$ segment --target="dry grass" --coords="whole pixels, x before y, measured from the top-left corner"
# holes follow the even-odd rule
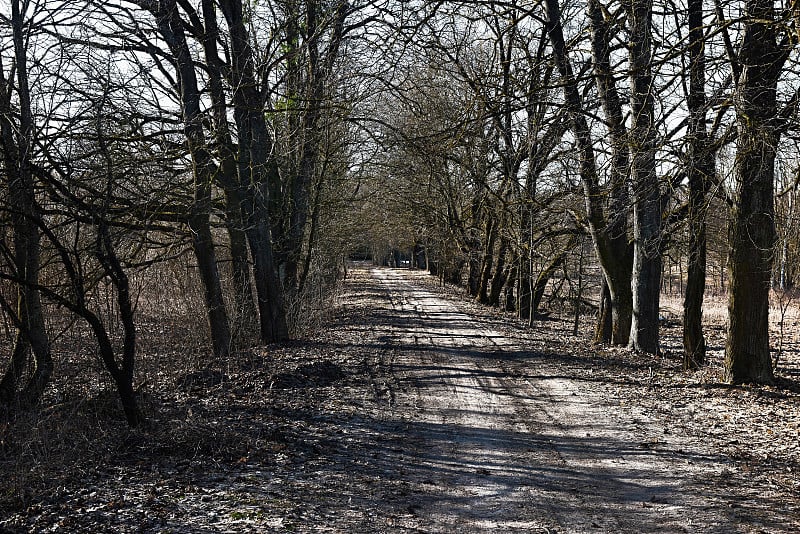
[[[183,521],[203,520],[205,509],[223,510],[231,519],[249,511],[240,502],[243,494],[273,512],[286,515],[284,501],[305,515],[311,494],[336,496],[353,481],[333,463],[328,479],[321,479],[314,466],[328,460],[318,451],[345,451],[356,434],[339,425],[339,419],[363,420],[362,408],[376,391],[371,344],[361,345],[380,325],[362,324],[372,303],[341,298],[344,305],[330,320],[318,320],[332,325],[310,340],[240,354],[208,382],[192,388],[181,387],[183,376],[202,368],[207,348],[204,331],[197,331],[204,315],[192,318],[192,297],[142,293],[139,298],[140,348],[137,383],[148,426],[131,432],[123,423],[117,399],[94,355],[91,337],[79,326],[59,339],[59,372],[39,413],[27,414],[0,429],[0,517],[6,514],[30,529],[57,526],[63,515],[62,531],[97,524],[108,530],[117,518],[132,530],[141,522],[140,511],[173,523],[150,523],[141,530],[156,532]],[[545,347],[562,355],[584,379],[614,389],[608,395],[675,420],[670,428],[722,448],[751,479],[793,487],[785,466],[795,469],[799,453],[788,445],[797,432],[796,394],[785,388],[728,387],[720,384],[725,310],[724,298],[711,296],[707,302],[707,334],[711,348],[709,366],[697,374],[680,371],[680,325],[670,319],[663,326],[664,355],[652,358],[619,349],[596,351],[587,342],[594,318],[584,315],[579,336],[572,336],[569,309],[563,320],[543,322],[533,329],[519,328],[520,336],[530,336],[529,347]],[[327,358],[346,370],[344,383],[333,387],[304,385],[301,370]],[[795,342],[799,301],[786,308],[786,336]],[[797,366],[796,346],[785,342],[786,356],[778,372],[785,375]],[[680,318],[681,297],[664,295],[664,316]],[[489,311],[470,302],[463,304],[478,316]],[[419,275],[437,291],[443,290],[434,279]],[[353,453],[359,462],[368,457],[362,450]],[[502,317],[501,324],[513,330],[512,321]],[[313,499],[320,510],[326,510],[322,499]],[[270,387],[283,382],[295,390]]]
[[[794,377],[800,375],[800,296],[796,293],[788,293],[773,291],[770,298],[770,338],[773,360],[777,363],[776,372],[777,376]],[[721,367],[724,353],[725,334],[727,330],[728,311],[727,294],[717,291],[705,296],[703,310],[703,323],[708,346],[709,363],[712,368]],[[683,295],[664,293],[661,297],[662,315],[669,321],[662,331],[662,340],[666,349],[680,353],[682,332],[680,326],[683,310]]]
[[[221,420],[216,424],[206,418],[204,395],[217,395],[210,390],[191,396],[177,388],[182,377],[206,367],[209,351],[200,289],[186,270],[152,270],[137,278],[138,361],[135,380],[144,412],[152,427],[134,433],[126,428],[114,390],[96,355],[93,338],[82,322],[71,323],[68,316],[50,313],[50,329],[61,334],[54,337],[55,377],[43,400],[42,409],[0,426],[0,466],[4,481],[0,484],[0,510],[23,510],[44,497],[56,499],[68,482],[89,476],[98,465],[113,464],[131,447],[142,447],[141,440],[153,440],[150,454],[157,455],[157,447],[198,451],[197,455],[231,457],[251,449],[250,441],[262,438],[240,435]],[[778,376],[795,377],[800,373],[800,300],[775,294],[772,313],[773,349],[781,349]],[[678,374],[675,380],[701,384],[718,384],[721,376],[727,306],[724,295],[708,295],[703,314],[709,346],[709,366],[691,377]],[[308,281],[312,290],[291,309],[296,317],[305,317],[305,322],[295,322],[296,331],[305,333],[326,325],[335,273],[322,271],[319,279]],[[667,364],[671,365],[680,357],[682,297],[675,294],[662,295],[662,311],[667,320],[662,331]],[[305,350],[300,345],[269,354],[242,353],[231,359],[220,372],[226,377],[288,357]],[[113,297],[97,294],[107,306],[106,320],[113,318]],[[586,314],[581,320],[581,332],[591,332],[594,319]],[[2,347],[7,353],[10,340],[7,328]],[[232,397],[222,399],[233,407],[239,401]],[[782,312],[784,320],[782,337],[779,323]],[[148,288],[175,288],[157,291]],[[572,313],[565,308],[565,319]],[[318,355],[308,354],[310,361]]]
[[[52,382],[46,391],[39,410],[23,413],[13,421],[0,424],[0,509],[26,509],[35,495],[52,494],[59,477],[80,477],[96,463],[113,462],[121,442],[136,434],[126,427],[114,386],[98,355],[94,337],[84,322],[73,318],[63,309],[48,306],[47,315],[55,367]],[[180,386],[182,379],[210,367],[210,347],[202,289],[192,265],[184,258],[131,275],[132,294],[135,300],[137,336],[137,355],[134,383],[141,409],[149,422],[144,431],[153,436],[163,434],[155,440],[182,449],[203,450],[229,446],[233,441],[218,438],[229,430],[218,428],[210,434],[195,409],[194,415],[179,406],[187,396]],[[293,332],[298,336],[308,335],[322,327],[334,303],[337,270],[319,268],[308,281],[309,291],[289,303]],[[121,348],[121,328],[118,324],[115,296],[109,287],[99,287],[92,297],[114,341]],[[212,364],[224,378],[241,370],[258,368],[260,357],[252,350],[235,352],[226,362]],[[6,322],[5,329],[0,330],[0,361],[6,361],[13,342],[13,328]]]

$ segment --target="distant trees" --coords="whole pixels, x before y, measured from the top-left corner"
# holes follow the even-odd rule
[[[391,147],[390,171],[394,178],[414,184],[397,195],[395,203],[414,202],[423,221],[428,255],[441,278],[464,283],[475,300],[515,311],[521,317],[534,319],[542,290],[555,270],[548,268],[581,229],[572,216],[564,217],[568,204],[559,203],[566,197],[564,177],[553,170],[566,125],[563,113],[547,103],[555,91],[551,84],[554,70],[546,58],[546,39],[536,18],[521,6],[488,3],[457,9],[444,6],[414,30],[416,40],[425,44],[415,57],[413,50],[405,55],[426,66],[409,75],[407,85],[391,88],[402,110],[397,121],[384,125],[386,145]]]

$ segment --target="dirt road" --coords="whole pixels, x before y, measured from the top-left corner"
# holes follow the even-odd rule
[[[588,334],[572,335],[572,323],[550,321],[531,329],[469,302],[421,272],[363,267],[352,269],[330,323],[311,338],[247,353],[246,359],[172,392],[155,390],[147,404],[150,427],[132,432],[112,417],[113,407],[93,415],[81,438],[79,454],[50,455],[48,462],[26,463],[23,453],[4,459],[10,476],[4,495],[24,486],[20,502],[1,500],[0,532],[314,532],[363,533],[428,532],[632,533],[647,532],[791,533],[800,531],[800,408],[798,387],[731,387],[681,372],[679,358],[648,358],[621,350],[596,351],[587,344]]]
[[[430,531],[616,532],[697,531],[731,532],[730,518],[699,491],[705,479],[714,478],[726,468],[729,461],[672,437],[669,430],[636,409],[608,398],[606,391],[564,375],[564,369],[549,354],[533,352],[508,331],[500,332],[492,320],[459,311],[457,305],[415,282],[416,275],[403,270],[371,269],[388,302],[383,314],[384,382],[391,400],[383,422],[400,426],[397,441],[403,447],[384,450],[378,458],[389,476],[409,489],[397,505],[401,513],[393,520],[394,526]]]

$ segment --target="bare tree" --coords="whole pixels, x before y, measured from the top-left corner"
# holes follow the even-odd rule
[[[143,0],[136,2],[154,16],[159,33],[169,48],[179,80],[178,85],[182,107],[185,134],[192,161],[192,172],[194,179],[194,200],[189,217],[189,223],[194,251],[203,285],[209,321],[214,357],[223,360],[230,352],[231,340],[230,327],[217,265],[214,243],[209,222],[211,206],[213,179],[216,169],[206,143],[200,100],[200,95],[194,63],[187,41],[182,20],[176,1],[158,2]]]
[[[656,138],[652,65],[652,3],[648,0],[631,0],[627,5],[629,32],[629,61],[631,128],[629,139],[631,158],[631,177],[634,209],[633,220],[634,252],[632,278],[633,300],[633,312],[629,345],[633,350],[656,354],[659,348],[659,307],[661,284],[661,242],[662,198],[655,165]]]
[[[246,233],[254,265],[255,284],[258,298],[261,338],[265,343],[285,340],[289,335],[282,288],[274,258],[269,206],[271,185],[279,179],[278,168],[273,149],[273,140],[264,117],[264,96],[256,79],[254,54],[246,23],[243,3],[239,0],[221,0],[220,5],[228,26],[230,50],[229,80],[233,93],[233,113],[238,135],[238,147],[237,160],[239,179],[244,191],[243,206],[247,228]]]
[[[26,406],[38,402],[52,374],[53,366],[48,335],[45,326],[39,288],[41,235],[38,227],[40,209],[36,196],[34,171],[32,159],[35,148],[36,131],[32,110],[28,65],[28,49],[30,22],[26,10],[31,6],[26,2],[11,0],[11,20],[2,18],[9,23],[6,36],[10,39],[11,65],[7,71],[3,61],[4,51],[0,51],[0,145],[3,157],[3,176],[7,193],[7,205],[3,207],[9,212],[13,234],[13,252],[14,280],[17,285],[17,302],[13,309],[17,331],[10,361],[0,385],[0,404],[8,408],[18,403]],[[33,371],[22,392],[18,391],[18,383],[28,362],[31,348],[34,356]]]
[[[223,189],[225,198],[225,222],[229,238],[234,293],[233,308],[233,323],[239,338],[248,336],[252,327],[257,323],[258,313],[253,297],[250,263],[247,246],[246,223],[242,209],[243,195],[242,186],[239,181],[236,160],[236,150],[228,121],[228,110],[224,74],[225,65],[219,54],[218,43],[221,37],[214,0],[202,0],[203,26],[196,29],[200,33],[205,57],[214,128],[215,154],[218,162],[214,181]],[[195,16],[195,25],[200,26],[199,17]]]
[[[339,1],[328,7],[315,0],[306,2],[288,2],[287,43],[290,49],[287,55],[286,94],[286,111],[298,115],[289,122],[296,126],[289,129],[285,142],[293,147],[289,150],[297,157],[288,159],[292,164],[286,171],[289,183],[282,189],[286,191],[284,202],[285,218],[280,228],[285,234],[281,240],[277,235],[275,240],[281,242],[280,249],[284,286],[295,290],[303,273],[298,272],[301,267],[309,214],[311,210],[310,197],[316,176],[319,172],[323,151],[321,128],[325,113],[325,102],[333,77],[333,70],[344,36],[346,19],[353,9],[347,2]],[[304,13],[299,9],[303,3]]]
[[[586,220],[598,259],[607,282],[611,299],[613,320],[612,341],[616,344],[627,344],[629,339],[632,302],[629,298],[631,281],[629,257],[625,250],[622,219],[617,219],[614,224],[610,224],[604,212],[604,195],[600,185],[592,138],[577,81],[567,54],[561,21],[560,7],[557,0],[547,0],[545,4],[546,26],[553,50],[554,59],[562,78],[565,106],[570,118],[579,154],[579,173],[584,195],[586,211]],[[618,183],[615,198],[623,197],[623,188]],[[620,214],[612,213],[610,217],[624,217]],[[597,59],[597,65],[601,67],[602,61]],[[612,203],[613,208],[620,207]]]
[[[705,49],[702,0],[688,0],[688,38],[689,90],[687,105],[689,109],[687,171],[689,186],[688,213],[688,271],[684,302],[683,329],[684,356],[683,365],[685,369],[694,369],[705,364],[705,341],[702,328],[702,308],[706,282],[706,226],[705,222],[707,199],[715,170],[715,158],[706,127],[707,106],[705,89],[706,53]]]
[[[773,0],[747,0],[744,5],[742,43],[737,59],[740,69],[735,90],[737,133],[734,179],[735,185],[729,235],[730,256],[729,324],[725,355],[725,379],[735,383],[748,382],[771,383],[773,379],[769,342],[769,295],[776,235],[774,217],[774,189],[776,152],[780,134],[780,118],[777,101],[778,83],[794,37],[778,29]]]
[[[611,61],[612,36],[618,28],[617,20],[606,15],[607,9],[597,0],[589,0],[588,7],[592,44],[592,59],[595,81],[605,116],[611,152],[611,162],[607,186],[608,204],[605,224],[597,229],[598,237],[603,241],[602,249],[608,251],[600,256],[604,273],[603,288],[601,295],[601,312],[598,316],[595,342],[623,345],[629,342],[633,307],[633,298],[631,284],[633,252],[628,236],[629,183],[628,178],[629,155],[628,136],[622,105]]]

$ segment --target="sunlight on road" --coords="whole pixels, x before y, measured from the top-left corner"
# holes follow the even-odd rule
[[[625,532],[682,529],[688,515],[698,515],[697,502],[703,497],[692,492],[692,479],[721,469],[722,460],[671,442],[668,433],[644,415],[611,406],[601,393],[555,371],[550,363],[501,334],[487,320],[457,310],[457,306],[414,284],[413,275],[404,270],[372,269],[372,275],[378,279],[391,300],[385,322],[391,325],[391,365],[400,389],[408,393],[398,396],[393,412],[403,420],[406,441],[414,443],[414,454],[385,458],[396,466],[396,476],[425,482],[407,498],[416,505],[414,517],[424,517],[433,531],[457,528],[535,531],[550,526],[573,532],[595,529]]]

